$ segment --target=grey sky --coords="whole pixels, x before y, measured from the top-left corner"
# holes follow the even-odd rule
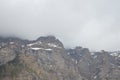
[[[120,4],[120,0],[0,0],[0,34],[6,36],[12,36],[10,35],[18,36],[24,38],[31,39],[35,39],[40,36],[45,35],[54,35],[58,37],[65,45],[67,47],[73,47],[77,45],[90,48],[92,50],[99,50],[103,49],[108,50],[116,50],[120,49]]]

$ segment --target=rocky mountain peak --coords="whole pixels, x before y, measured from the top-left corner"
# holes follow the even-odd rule
[[[54,36],[41,36],[43,37],[40,37],[36,40],[44,41],[48,41],[52,42],[56,41],[56,37]]]
[[[36,41],[40,41],[44,43],[52,43],[60,46],[63,47],[63,46],[62,42],[58,40],[55,36],[41,36],[43,37],[39,37]]]
[[[56,37],[52,36],[48,36],[44,37],[40,37],[36,40],[21,40],[23,39],[8,37],[10,38],[0,38],[0,80],[51,80],[49,79],[54,80],[119,80],[120,78],[120,51],[108,52],[107,51],[91,52],[90,51],[88,48],[83,48],[79,46],[76,47],[72,49],[65,49],[63,46],[62,42],[59,41]],[[1,77],[2,75],[2,79]]]

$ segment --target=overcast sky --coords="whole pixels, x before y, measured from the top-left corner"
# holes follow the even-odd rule
[[[100,49],[109,50],[120,50],[120,0],[0,0],[0,35],[3,36],[16,36],[27,39],[35,39],[40,36],[47,35],[54,35],[58,38],[64,43],[65,47],[72,47],[80,45],[81,46],[90,48],[92,50],[102,50]]]

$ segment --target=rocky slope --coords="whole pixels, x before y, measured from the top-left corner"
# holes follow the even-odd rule
[[[120,53],[119,51],[115,52],[108,52],[104,51],[98,52],[90,52],[89,49],[80,47],[76,47],[75,49],[65,49],[63,44],[57,39],[53,36],[49,36],[45,37],[41,37],[36,40],[31,41],[27,40],[22,40],[18,38],[10,38],[12,37],[6,38],[0,38],[0,80],[120,80]]]

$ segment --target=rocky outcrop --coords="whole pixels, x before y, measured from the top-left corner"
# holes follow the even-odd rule
[[[68,50],[67,50],[70,56],[76,61],[78,62],[76,63],[79,71],[81,75],[82,76],[86,78],[88,79],[86,80],[118,80],[120,79],[119,75],[120,77],[120,66],[118,62],[119,62],[119,55],[120,55],[119,53],[109,52],[104,51],[98,52],[91,52],[87,49],[79,47],[76,48],[71,50],[72,49]],[[116,71],[116,73],[113,72]],[[118,64],[115,63],[117,62]]]
[[[119,80],[120,78],[120,56],[119,52],[108,52],[104,51],[96,52],[90,52],[88,48],[77,47],[74,49],[65,49],[62,43],[57,39],[53,36],[49,36],[47,37],[41,37],[36,40],[31,41],[18,39],[19,38],[0,38],[0,80]]]
[[[14,60],[16,56],[16,52],[12,49],[14,48],[10,48],[13,46],[10,46],[2,48],[0,50],[0,65],[2,65],[8,63],[10,61]]]

